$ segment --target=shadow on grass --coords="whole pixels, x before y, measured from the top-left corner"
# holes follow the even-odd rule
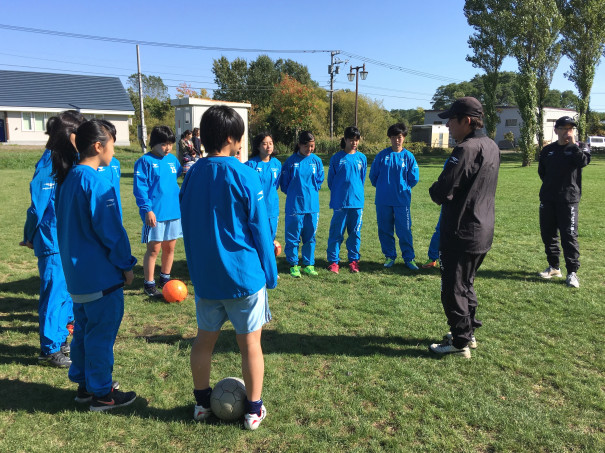
[[[385,268],[383,263],[372,261],[365,261],[361,260],[359,263],[360,269],[362,274],[391,274],[403,276],[413,276],[423,274],[435,274],[435,269],[421,269],[418,271],[412,271],[406,267],[400,258],[393,267],[389,269]],[[282,254],[277,260],[278,273],[282,276],[284,274],[289,275],[290,265]],[[329,263],[326,259],[316,258],[314,266],[319,273],[325,272],[331,274],[327,269]],[[340,273],[349,273],[348,264],[348,260],[340,260]],[[302,262],[299,260],[299,266],[303,267]]]
[[[494,269],[486,270],[478,269],[476,276],[479,278],[489,278],[503,280],[516,280],[521,281],[544,282],[548,282],[549,280],[538,277],[538,270],[534,271],[509,270],[505,269]],[[565,283],[565,279],[558,279],[564,281]]]
[[[38,365],[38,356],[40,352],[39,348],[29,345],[25,345],[13,346],[4,344],[0,344],[0,365],[22,365],[26,366],[33,365]],[[0,386],[0,395],[5,387]]]
[[[35,298],[36,306],[39,295],[40,287],[40,281],[39,277],[30,277],[26,279],[13,281],[0,284],[0,293],[22,293],[33,296]],[[0,302],[5,299],[3,297],[0,301]]]

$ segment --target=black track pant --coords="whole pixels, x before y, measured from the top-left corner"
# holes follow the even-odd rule
[[[551,267],[559,269],[559,261],[560,251],[558,243],[558,238],[559,232],[561,237],[561,244],[565,259],[566,268],[568,273],[577,272],[580,266],[579,257],[579,249],[577,228],[578,216],[578,203],[571,203],[541,202],[539,210],[539,218],[542,241],[543,241],[548,262]]]
[[[440,251],[441,269],[441,300],[453,338],[453,345],[458,348],[466,346],[470,341],[475,329],[482,325],[481,321],[477,320],[475,316],[478,302],[474,287],[474,280],[476,272],[487,254],[470,254],[465,252],[458,247],[442,247]]]

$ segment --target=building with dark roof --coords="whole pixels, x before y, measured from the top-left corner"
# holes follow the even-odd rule
[[[51,116],[68,109],[78,110],[87,118],[102,118],[112,122],[116,128],[117,134],[116,145],[130,145],[128,127],[134,112],[130,99],[119,78],[81,75],[15,71],[0,71],[0,142],[11,144],[44,145],[48,138],[45,134],[46,122]]]

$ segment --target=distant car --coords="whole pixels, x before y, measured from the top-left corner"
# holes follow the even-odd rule
[[[601,136],[589,136],[587,142],[590,146],[591,150],[598,150],[605,151],[605,137]]]

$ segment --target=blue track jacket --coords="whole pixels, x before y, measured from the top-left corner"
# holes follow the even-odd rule
[[[372,163],[369,176],[371,184],[376,187],[375,205],[398,206],[410,206],[411,200],[411,189],[419,182],[419,169],[415,158],[412,153],[405,149],[398,153],[393,151],[391,147],[381,150]]]
[[[234,157],[206,157],[198,161],[187,173],[181,188],[180,197],[183,237],[189,272],[197,297],[214,300],[238,298],[254,294],[265,286],[272,290],[277,284],[277,270],[273,243],[263,193],[257,172],[241,163]]]
[[[287,159],[282,168],[281,182],[280,180],[281,189],[287,196],[285,210],[286,215],[313,213],[319,213],[319,191],[324,180],[324,173],[323,164],[320,158],[314,154],[304,157],[297,152]]]
[[[121,166],[119,161],[114,157],[113,157],[108,167],[99,166],[97,170],[101,175],[105,177],[110,181],[114,188],[116,192],[118,205],[120,211],[120,215],[122,216],[121,195],[120,185],[121,173]]]
[[[364,184],[366,176],[367,166],[367,159],[365,155],[359,151],[349,154],[342,150],[331,156],[328,174],[328,186],[331,191],[330,203],[329,207],[332,209],[355,208],[364,208]]]
[[[279,160],[275,158],[271,158],[268,162],[263,162],[257,155],[249,160],[244,164],[256,170],[260,178],[261,184],[263,191],[268,214],[269,218],[278,217],[279,215],[279,198],[277,190],[279,186],[282,166]]]
[[[114,287],[124,281],[122,273],[131,269],[138,261],[132,256],[128,236],[122,225],[122,221],[116,199],[117,195],[111,183],[91,167],[84,165],[76,165],[69,172],[64,182],[57,189],[56,209],[57,215],[57,232],[62,263],[69,293],[73,295],[90,294]]]
[[[149,152],[140,157],[135,163],[134,172],[133,191],[141,218],[145,223],[145,216],[148,212],[153,211],[157,221],[165,221],[178,219],[181,217],[178,203],[179,189],[177,179],[183,169],[175,156],[171,154],[161,157]]]

